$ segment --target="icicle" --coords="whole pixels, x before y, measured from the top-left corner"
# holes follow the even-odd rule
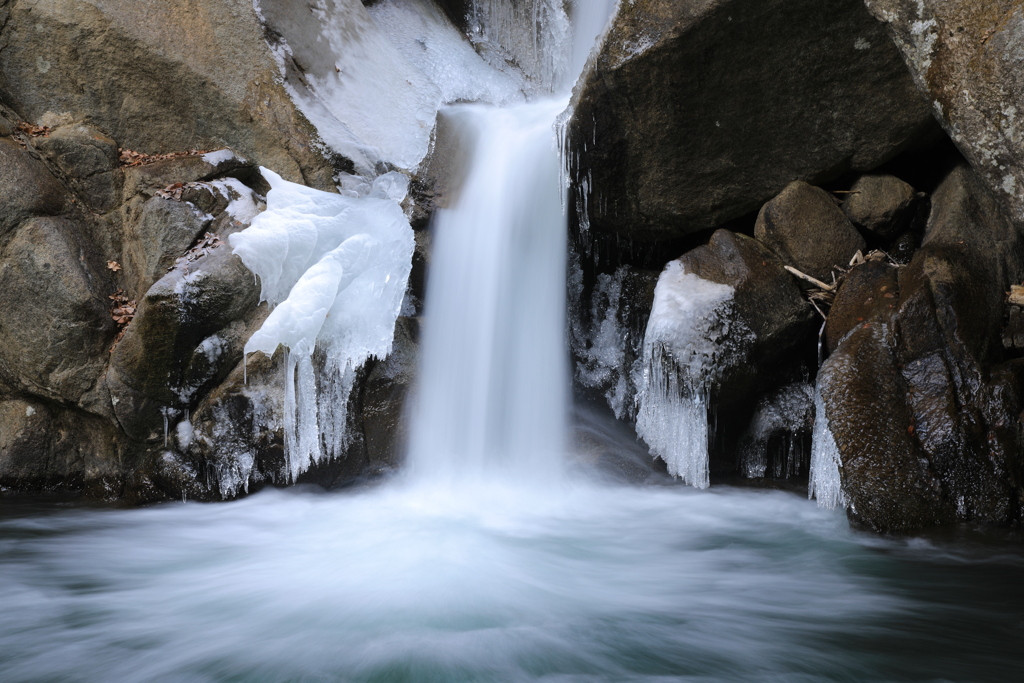
[[[815,418],[812,442],[812,450],[809,477],[808,497],[817,499],[818,505],[830,509],[846,506],[846,500],[842,489],[840,469],[841,457],[830,428],[824,402],[821,396],[820,385],[815,389]]]

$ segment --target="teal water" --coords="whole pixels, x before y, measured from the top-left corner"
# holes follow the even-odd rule
[[[0,681],[1019,681],[1024,667],[1024,556],[1019,540],[986,537],[960,530],[920,539],[881,539],[849,530],[843,514],[824,511],[794,493],[716,487],[702,492],[685,487],[580,484],[528,490],[483,484],[462,488],[430,488],[396,482],[370,489],[333,493],[269,491],[229,504],[169,504],[135,511],[6,502],[0,511]]]

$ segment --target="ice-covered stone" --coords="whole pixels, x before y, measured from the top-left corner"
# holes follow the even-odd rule
[[[383,358],[390,352],[394,329],[409,276],[414,243],[412,230],[399,205],[394,200],[372,196],[353,197],[322,192],[286,181],[264,168],[263,173],[271,186],[267,210],[259,215],[248,229],[228,237],[234,251],[261,282],[261,298],[274,308],[260,329],[246,342],[245,353],[261,351],[270,357],[280,345],[288,348],[285,395],[285,440],[292,480],[325,455],[333,458],[343,454],[347,404],[354,374],[369,357]],[[324,353],[322,377],[314,371],[313,352],[318,349]]]

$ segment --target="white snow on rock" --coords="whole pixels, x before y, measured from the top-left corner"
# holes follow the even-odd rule
[[[685,271],[681,262],[673,261],[666,266],[657,283],[652,311],[645,333],[643,352],[644,371],[640,389],[636,432],[649,446],[653,454],[665,460],[671,474],[698,488],[709,486],[707,405],[709,391],[721,364],[729,359],[731,352],[742,345],[751,332],[733,319],[733,287],[705,280]]]
[[[325,455],[332,458],[344,454],[347,401],[355,371],[370,357],[384,358],[391,350],[393,331],[407,285],[414,246],[412,228],[394,197],[405,192],[397,178],[383,179],[368,195],[355,197],[324,192],[286,181],[275,173],[261,169],[272,188],[267,197],[267,209],[258,215],[247,229],[228,237],[234,252],[261,281],[261,298],[274,308],[263,325],[246,343],[245,354],[261,351],[271,356],[280,345],[288,349],[285,418],[286,451],[293,479]],[[316,377],[312,355],[318,347],[324,354],[323,376]]]

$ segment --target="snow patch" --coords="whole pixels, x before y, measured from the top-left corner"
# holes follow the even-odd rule
[[[222,163],[238,158],[236,154],[231,149],[222,149],[203,154],[201,157],[203,161],[213,166],[218,166]]]

